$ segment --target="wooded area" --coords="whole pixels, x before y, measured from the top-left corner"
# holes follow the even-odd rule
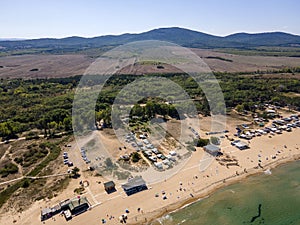
[[[33,138],[40,134],[51,137],[62,132],[72,132],[72,119],[71,117],[74,94],[77,86],[80,80],[81,76],[66,78],[24,80],[20,79],[13,79],[9,80],[3,79],[0,82],[0,135],[3,140],[16,138],[22,134],[29,138]],[[223,92],[227,110],[235,108],[239,111],[255,111],[257,107],[265,103],[270,103],[280,106],[288,106],[299,109],[300,105],[300,82],[298,79],[286,78],[271,78],[265,77],[260,72],[247,74],[215,73]],[[137,76],[133,75],[116,75],[110,78],[99,95],[95,110],[97,120],[103,119],[108,126],[111,122],[111,107],[115,98],[124,87],[139,78],[146,76],[158,76],[154,74]],[[151,119],[156,115],[169,116],[174,118],[178,118],[176,99],[172,99],[171,96],[165,96],[166,99],[149,97],[138,100],[131,111],[131,116],[145,117],[143,119]],[[185,74],[166,74],[162,77],[169,79],[182,87],[189,95],[193,100],[198,112],[206,115],[210,114],[209,104],[203,92],[196,82],[192,78]],[[295,69],[289,68],[285,70],[285,74],[293,74]]]

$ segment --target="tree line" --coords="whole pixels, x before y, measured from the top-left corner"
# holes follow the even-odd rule
[[[43,79],[21,80],[23,79],[1,79],[0,84],[0,137],[5,140],[17,137],[29,131],[38,130],[38,133],[50,137],[60,132],[72,132],[72,111],[74,95],[76,88],[82,76],[76,76],[67,78]],[[188,112],[190,106],[175,100],[181,99],[179,89],[175,87],[170,87],[168,83],[159,83],[150,89],[147,89],[147,83],[143,84],[149,95],[140,99],[140,93],[133,93],[123,88],[142,77],[154,77],[158,76],[156,73],[151,75],[116,75],[109,78],[98,97],[95,108],[83,113],[79,118],[73,118],[78,121],[82,129],[86,126],[94,126],[94,120],[93,124],[87,124],[87,119],[94,115],[97,120],[103,120],[107,125],[111,125],[111,116],[112,106],[117,96],[122,92],[124,102],[130,104],[129,98],[136,100],[131,109],[131,116],[140,117],[144,119],[150,119],[158,115],[179,119],[178,109]],[[218,80],[223,93],[227,109],[235,108],[240,111],[246,110],[253,111],[257,105],[264,103],[270,103],[281,106],[288,105],[296,109],[300,109],[300,102],[299,91],[300,82],[298,79],[286,78],[271,78],[239,75],[235,73],[216,73],[215,75]],[[173,74],[167,74],[159,75],[174,82],[184,90],[189,96],[192,99],[198,113],[209,115],[211,111],[210,107],[215,107],[216,111],[222,113],[222,105],[210,105],[202,89],[194,79],[186,74]],[[100,82],[94,79],[87,79],[86,81],[91,88]],[[150,94],[159,92],[161,88],[168,90],[168,93],[163,93],[158,97]],[[82,100],[83,105],[89,101],[88,91]],[[213,91],[213,85],[205,85]],[[292,67],[291,71],[296,71]]]

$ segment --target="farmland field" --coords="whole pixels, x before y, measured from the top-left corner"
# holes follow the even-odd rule
[[[66,55],[32,55],[8,56],[0,57],[0,78],[48,78],[69,77],[83,74],[86,68],[94,61],[93,57],[86,55],[72,54]],[[282,56],[278,57],[274,56],[239,55],[219,52],[212,50],[196,49],[192,49],[210,68],[214,72],[242,72],[269,71],[274,71],[283,69],[287,67],[296,67],[300,65],[300,58],[296,57],[290,57]],[[157,65],[141,65],[137,64],[131,72],[126,68],[121,68],[121,73],[131,73],[135,74],[152,73],[163,73],[178,72],[180,70],[170,65],[164,65],[163,69],[157,67]]]

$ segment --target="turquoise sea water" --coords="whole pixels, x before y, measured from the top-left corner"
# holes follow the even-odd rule
[[[179,224],[190,225],[254,225],[262,224],[269,225],[300,225],[300,161],[289,163],[273,169],[271,175],[261,174],[250,177],[238,183],[228,186],[217,191],[209,197],[192,204],[184,208],[160,218],[152,224],[175,225]]]

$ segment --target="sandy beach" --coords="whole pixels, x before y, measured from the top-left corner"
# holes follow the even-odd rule
[[[300,37],[299,14],[300,0],[276,1],[213,1],[54,1],[48,0],[2,1],[0,18],[2,22],[0,40],[0,225],[210,225],[300,225]]]
[[[116,192],[108,194],[104,191],[103,182],[107,181],[101,177],[90,176],[84,172],[81,179],[88,179],[90,185],[86,189],[83,195],[87,197],[93,207],[90,210],[73,218],[67,222],[63,216],[57,215],[43,222],[40,221],[40,212],[41,208],[50,207],[67,198],[77,197],[73,191],[78,185],[79,180],[72,180],[68,188],[59,195],[47,201],[43,200],[36,202],[27,210],[21,213],[17,213],[12,209],[1,217],[0,224],[5,225],[15,224],[19,225],[44,224],[61,224],[80,225],[84,223],[89,224],[97,224],[102,223],[101,220],[105,218],[106,224],[120,224],[119,217],[125,213],[125,209],[129,209],[127,224],[147,224],[159,217],[165,214],[213,193],[216,189],[235,182],[240,182],[249,175],[259,173],[272,168],[280,164],[299,159],[300,157],[299,143],[300,129],[296,128],[291,132],[285,132],[272,136],[268,134],[255,138],[250,141],[250,149],[242,151],[231,145],[229,140],[223,139],[221,145],[221,151],[232,158],[237,159],[239,166],[222,166],[215,159],[205,171],[200,171],[199,167],[200,161],[205,153],[200,147],[196,151],[180,171],[170,178],[159,183],[149,184],[147,190],[128,196],[124,192],[121,187],[121,183],[117,183]],[[167,198],[163,199],[164,192]],[[261,167],[258,166],[259,159]]]

